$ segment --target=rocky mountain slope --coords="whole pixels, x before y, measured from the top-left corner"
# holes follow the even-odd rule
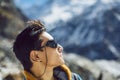
[[[29,19],[22,14],[21,13],[20,9],[16,8],[12,0],[1,0],[0,3],[0,33],[1,37],[5,37],[13,39],[11,38],[15,38],[16,34],[24,28],[25,22],[26,21]]]
[[[20,31],[24,28],[25,22],[26,21],[29,19],[23,15],[20,10],[21,9],[16,8],[14,4],[13,0],[0,0],[0,80],[22,80],[22,75],[23,77],[22,71],[21,73],[22,67],[21,68],[20,64],[16,59],[12,51],[12,45],[16,36],[19,32]]]

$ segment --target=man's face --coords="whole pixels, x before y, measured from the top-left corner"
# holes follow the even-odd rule
[[[39,52],[39,56],[43,64],[46,64],[46,55],[47,53],[48,64],[47,62],[48,67],[52,66],[51,67],[53,66],[54,67],[64,64],[63,56],[62,55],[63,47],[58,44],[56,48],[51,48],[53,47],[46,46],[43,48],[41,49],[44,51],[37,51]],[[54,40],[52,36],[46,32],[44,32],[40,35],[40,39],[44,40],[43,41],[41,45],[43,46],[50,40]]]

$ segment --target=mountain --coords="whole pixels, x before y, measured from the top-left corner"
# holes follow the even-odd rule
[[[120,23],[120,1],[118,0],[112,1],[114,0],[91,0],[87,1],[81,0],[82,1],[74,0],[65,0],[67,1],[59,0],[54,0],[48,1],[50,0],[45,0],[44,3],[45,4],[41,4],[44,2],[31,3],[31,6],[24,9],[22,5],[17,6],[23,11],[25,15],[32,19],[38,19],[42,20],[45,24],[48,30],[63,47],[66,52],[74,52],[93,60],[96,59],[116,59],[120,58],[120,42],[119,44],[120,37],[119,39],[120,29],[119,27]]]
[[[120,28],[119,27],[120,23],[119,20],[120,8],[118,4],[108,5],[108,4],[106,5],[101,2],[96,2],[95,4],[85,9],[85,11],[81,14],[72,18],[66,22],[58,22],[56,25],[58,26],[50,31],[55,38],[57,38],[58,41],[64,45],[65,49],[65,51],[70,52],[75,52],[80,54],[84,56],[86,56],[91,59],[100,59],[104,58],[109,59],[113,59],[120,58],[119,49],[120,49],[119,40],[120,39],[119,37],[120,31],[119,33]]]

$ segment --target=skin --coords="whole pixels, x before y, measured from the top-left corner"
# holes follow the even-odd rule
[[[32,50],[30,54],[30,59],[33,64],[32,69],[31,67],[31,71],[36,77],[35,76],[36,80],[42,80],[40,79],[45,80],[54,80],[53,73],[53,68],[54,68],[60,65],[64,64],[64,60],[62,55],[63,47],[59,45],[58,46],[57,48],[45,47],[44,46],[43,51],[40,51]],[[42,45],[45,45],[48,40],[52,40],[54,39],[51,35],[46,32],[44,32],[40,35],[40,39],[43,39]],[[48,60],[46,70],[45,69],[46,61],[46,56],[47,54],[47,58]],[[44,69],[45,70],[45,74],[44,71]]]

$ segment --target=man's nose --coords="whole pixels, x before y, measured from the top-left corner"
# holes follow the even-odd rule
[[[63,47],[59,44],[58,45],[58,50],[60,54],[63,50]]]

